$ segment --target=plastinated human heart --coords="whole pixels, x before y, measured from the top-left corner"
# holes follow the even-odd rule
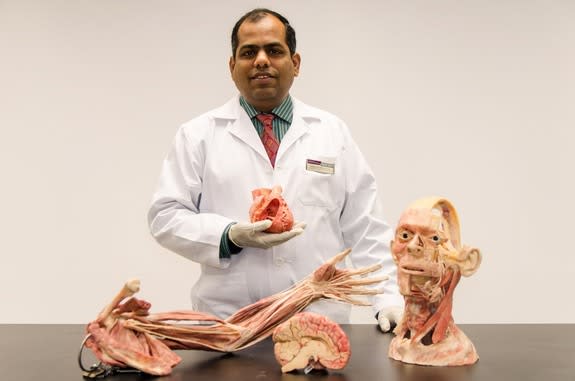
[[[252,191],[253,202],[249,211],[250,221],[255,222],[265,220],[272,220],[272,225],[265,231],[271,233],[280,233],[285,231],[289,231],[293,227],[294,221],[293,215],[281,194],[282,190],[281,186],[275,186],[272,188],[259,188]]]

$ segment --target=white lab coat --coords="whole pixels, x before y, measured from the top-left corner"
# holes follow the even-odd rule
[[[357,267],[381,263],[385,266],[379,275],[389,275],[391,279],[383,283],[384,295],[373,298],[374,313],[384,306],[403,305],[396,284],[396,271],[388,247],[392,232],[376,212],[376,184],[372,173],[344,123],[334,115],[309,106],[295,99],[292,124],[280,144],[275,169],[271,165],[255,128],[236,97],[221,107],[206,113],[182,125],[177,133],[171,150],[165,159],[149,213],[150,232],[161,245],[201,265],[201,275],[192,290],[192,308],[226,318],[242,307],[285,289],[311,273],[329,258],[347,248],[352,248],[351,261]],[[248,222],[253,189],[281,184],[284,197],[296,220],[305,222],[307,227],[302,234],[281,245],[268,249],[245,248],[227,263],[219,259],[219,245],[223,230],[231,221]],[[309,310],[323,314],[340,323],[349,323],[350,305],[324,300],[312,304]],[[306,170],[306,159],[322,160],[335,163],[335,173],[331,175]]]

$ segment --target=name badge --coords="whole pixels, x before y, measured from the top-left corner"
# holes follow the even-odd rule
[[[328,160],[306,159],[306,170],[315,172],[323,174],[332,175],[335,173],[335,165],[334,160]]]

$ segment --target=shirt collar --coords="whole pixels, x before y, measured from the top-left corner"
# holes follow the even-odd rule
[[[271,111],[271,113],[287,122],[291,124],[293,117],[293,105],[292,100],[290,95],[288,95],[283,102]],[[254,107],[245,100],[243,96],[240,96],[239,100],[240,104],[252,120],[259,113]]]

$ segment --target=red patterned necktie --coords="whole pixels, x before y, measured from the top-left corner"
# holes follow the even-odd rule
[[[263,124],[264,129],[263,134],[261,138],[266,151],[270,160],[272,167],[275,167],[275,161],[277,153],[279,147],[279,143],[273,131],[272,125],[272,121],[274,118],[274,114],[259,114],[255,116]]]

